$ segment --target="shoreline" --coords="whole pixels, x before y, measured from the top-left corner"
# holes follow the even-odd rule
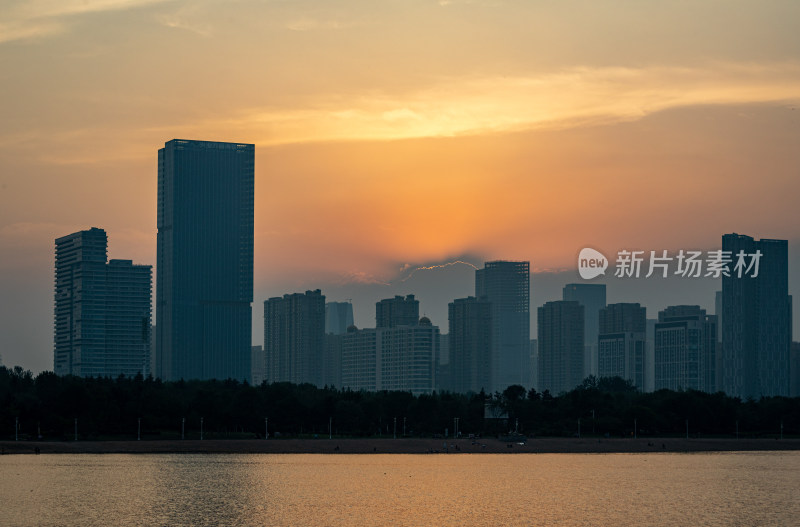
[[[36,448],[42,454],[219,454],[420,454],[521,454],[526,453],[559,454],[656,453],[731,452],[742,451],[800,451],[800,439],[787,439],[653,438],[636,439],[624,438],[530,438],[524,444],[502,441],[495,438],[478,439],[474,445],[471,440],[365,438],[361,439],[245,439],[106,441],[51,442],[47,441],[0,441],[0,451],[4,454],[36,454]]]

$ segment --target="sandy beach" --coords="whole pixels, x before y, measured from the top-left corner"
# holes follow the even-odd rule
[[[314,454],[468,454],[490,453],[497,454],[542,453],[609,453],[767,451],[800,450],[800,439],[730,439],[708,438],[693,439],[671,438],[619,439],[577,438],[529,438],[524,444],[507,442],[492,438],[469,440],[367,438],[361,439],[335,439],[314,439],[182,440],[99,441],[56,442],[38,441],[0,441],[0,451],[5,454],[35,454],[37,449],[42,454],[87,453],[227,453]]]

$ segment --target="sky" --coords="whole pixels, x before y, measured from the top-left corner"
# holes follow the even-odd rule
[[[54,238],[96,225],[109,233],[109,257],[155,265],[157,149],[174,138],[256,143],[254,344],[261,344],[263,299],[319,287],[330,300],[353,299],[357,326],[373,325],[375,300],[396,294],[417,293],[423,311],[446,332],[447,301],[474,293],[474,267],[495,259],[532,261],[532,308],[559,297],[563,284],[580,280],[575,269],[579,249],[591,246],[610,256],[621,250],[718,250],[723,232],[790,240],[790,294],[800,295],[800,147],[800,37],[796,29],[800,6],[795,0],[726,1],[356,1],[8,0],[0,4],[0,353],[3,363],[38,371],[52,369]],[[671,303],[699,304],[713,312],[717,281],[700,279],[608,281],[609,301],[641,301],[651,317]],[[413,270],[456,261],[466,262],[428,270]],[[795,309],[795,335],[800,328],[800,309]]]

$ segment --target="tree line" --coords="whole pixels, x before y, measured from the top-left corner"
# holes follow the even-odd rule
[[[415,396],[407,392],[369,392],[316,387],[310,384],[272,383],[255,386],[231,380],[165,382],[151,377],[82,378],[45,372],[35,375],[20,368],[0,367],[0,439],[19,439],[74,440],[76,427],[79,440],[94,439],[156,439],[199,438],[202,417],[204,438],[262,438],[268,433],[270,437],[402,437],[427,437],[452,434],[456,426],[462,435],[590,436],[631,437],[682,436],[688,432],[690,436],[745,437],[800,436],[800,398],[777,397],[743,400],[721,393],[663,390],[644,394],[623,378],[587,378],[576,389],[556,396],[512,385],[501,393],[468,393],[437,392]]]

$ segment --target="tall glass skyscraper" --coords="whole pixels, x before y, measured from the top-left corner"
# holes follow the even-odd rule
[[[250,375],[252,329],[254,204],[254,144],[180,140],[168,141],[158,153],[158,207],[156,335],[156,376],[166,380],[191,379],[248,379]]]
[[[786,240],[763,239],[756,241],[751,237],[734,233],[722,235],[722,250],[727,252],[732,260],[729,276],[722,276],[722,337],[723,355],[722,389],[729,395],[738,397],[789,396],[789,354],[792,338],[791,314],[792,300],[788,293],[788,244]],[[735,268],[740,250],[746,255],[760,254],[758,273],[754,278],[755,268],[740,277]]]
[[[93,228],[56,239],[55,286],[54,369],[56,374],[87,377],[150,374],[150,340],[152,267],[148,265],[135,265],[129,260],[107,260],[107,235],[103,229]]]
[[[476,270],[476,298],[488,300],[491,304],[492,333],[491,374],[491,386],[487,387],[487,392],[502,391],[511,385],[521,385],[527,388],[532,386],[530,367],[530,262],[495,261],[486,262],[483,269]]]

